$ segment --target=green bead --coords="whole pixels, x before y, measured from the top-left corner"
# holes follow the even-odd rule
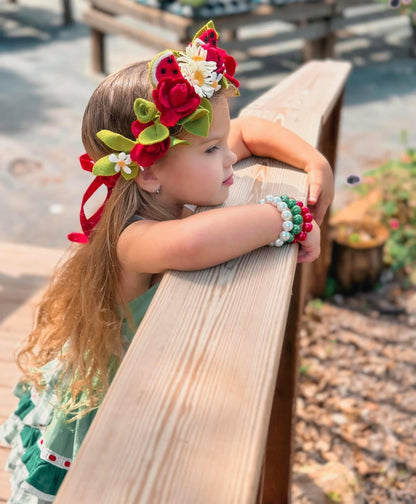
[[[300,214],[296,215],[295,214],[292,218],[292,221],[294,225],[302,225],[303,223],[303,219],[302,215],[298,215]]]
[[[296,200],[292,198],[290,198],[288,202],[287,203],[287,204],[290,209],[295,205],[296,205]]]
[[[292,243],[294,241],[294,237],[293,233],[289,233],[290,235],[289,239],[285,242],[287,243]]]
[[[299,234],[301,231],[301,226],[295,224],[292,229],[292,233],[295,235]]]
[[[289,199],[290,198],[286,195],[283,195],[279,197],[282,199],[280,200],[286,203],[288,203]]]
[[[293,208],[291,208],[292,215],[297,215],[301,214],[301,209],[298,205],[294,205],[296,206],[293,206]]]

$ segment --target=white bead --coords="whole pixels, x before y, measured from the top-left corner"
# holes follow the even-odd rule
[[[274,247],[275,246],[275,242],[272,242],[267,245],[270,247]]]
[[[281,198],[279,196],[275,196],[273,199],[274,204],[277,206],[278,203],[281,202]]]
[[[278,239],[274,242],[274,243],[276,247],[281,247],[284,243],[280,238]]]
[[[293,222],[289,220],[283,222],[282,227],[284,231],[291,231],[293,228]]]
[[[266,203],[265,199],[260,199],[259,202],[259,204],[265,204]]]
[[[267,195],[266,198],[265,197],[267,203],[273,203],[273,195]]]
[[[287,204],[286,203],[281,201],[282,202],[280,202],[276,205],[279,211],[282,212],[288,208]]]
[[[280,236],[280,239],[284,242],[286,242],[290,237],[290,233],[286,231],[282,231],[279,236]]]
[[[288,221],[292,219],[292,212],[291,214],[290,210],[285,210],[281,212],[281,217],[283,221]]]

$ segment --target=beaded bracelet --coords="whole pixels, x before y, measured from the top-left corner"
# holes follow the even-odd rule
[[[308,207],[304,206],[302,202],[289,197],[286,195],[279,196],[267,195],[265,198],[260,200],[259,203],[263,204],[267,203],[271,204],[277,208],[281,214],[281,217],[283,221],[282,225],[283,229],[278,238],[278,239],[268,245],[273,246],[280,247],[286,243],[294,243],[303,241],[306,239],[307,235],[313,228],[312,222],[313,218]]]

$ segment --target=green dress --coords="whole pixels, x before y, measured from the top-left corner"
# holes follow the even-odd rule
[[[12,495],[7,504],[45,504],[53,501],[63,480],[75,457],[96,413],[96,409],[73,422],[68,422],[68,417],[58,409],[55,387],[61,375],[62,363],[57,358],[42,368],[46,388],[39,394],[34,388],[19,384],[14,393],[20,400],[17,409],[0,428],[0,443],[13,447],[5,467],[11,474]],[[130,343],[152,300],[158,285],[158,283],[129,304],[133,319],[135,330],[131,330],[124,321],[122,332],[123,338]]]

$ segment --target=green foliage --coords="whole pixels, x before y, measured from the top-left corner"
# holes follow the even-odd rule
[[[131,140],[117,133],[107,130],[101,130],[97,133],[97,137],[106,145],[112,149],[116,151],[123,152],[130,152],[133,147],[134,147],[135,143]]]
[[[412,282],[416,284],[416,149],[408,148],[400,159],[389,160],[379,167],[366,173],[363,182],[356,190],[363,196],[374,190],[378,190],[380,194],[378,203],[374,209],[375,214],[390,230],[390,235],[385,246],[385,262],[390,264],[393,270],[403,272],[410,277]]]

